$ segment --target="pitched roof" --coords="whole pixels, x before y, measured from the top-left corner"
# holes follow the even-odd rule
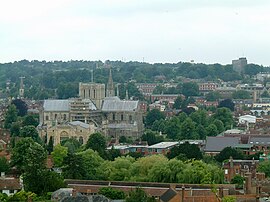
[[[169,202],[173,197],[177,195],[177,191],[173,190],[175,189],[169,188],[163,195],[162,194],[160,198],[162,202]]]
[[[7,178],[9,177],[3,178],[1,176],[0,181],[0,190],[20,190],[22,188],[20,183],[19,180],[20,179],[12,178]]]
[[[250,137],[249,144],[258,145],[270,145],[270,137]]]
[[[155,144],[148,147],[148,148],[155,149],[160,149],[167,148],[175,146],[179,144],[179,142],[162,142]]]
[[[44,104],[43,105],[44,111],[69,111],[70,107],[69,106],[69,100],[44,100]]]
[[[75,126],[79,126],[87,129],[91,126],[89,124],[79,121],[72,121],[74,122],[69,122],[69,124]]]
[[[121,100],[117,97],[107,97],[106,99],[105,97],[102,107],[102,111],[106,112],[129,111],[135,111],[138,107],[138,105],[139,101]]]
[[[232,147],[239,144],[240,137],[222,137],[218,136],[220,137],[207,137],[206,140],[206,144],[205,151],[208,152],[219,152],[223,150],[223,149],[227,147],[232,146]]]

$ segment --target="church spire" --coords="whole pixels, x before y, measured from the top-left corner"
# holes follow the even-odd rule
[[[106,97],[111,97],[115,96],[115,92],[114,87],[112,76],[111,67],[109,70],[109,77],[107,85]]]

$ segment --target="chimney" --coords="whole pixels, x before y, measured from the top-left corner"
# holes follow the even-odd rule
[[[4,178],[5,178],[5,172],[1,172],[1,177]]]

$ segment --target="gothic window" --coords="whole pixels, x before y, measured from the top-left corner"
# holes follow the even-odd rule
[[[85,88],[83,91],[83,98],[85,98]]]
[[[112,118],[114,122],[115,120],[115,114],[114,112],[112,116],[114,116]]]
[[[49,120],[49,116],[47,114],[45,119],[46,119],[47,122]]]
[[[132,123],[132,115],[129,115],[129,122]]]
[[[96,98],[96,90],[94,88],[94,98]]]
[[[55,121],[57,118],[57,114],[55,114]]]
[[[63,117],[64,120],[66,120],[66,114],[64,114]]]
[[[121,121],[125,120],[124,119],[124,115],[122,113],[121,115]]]
[[[83,137],[81,135],[79,138],[79,143],[82,144],[83,144]]]

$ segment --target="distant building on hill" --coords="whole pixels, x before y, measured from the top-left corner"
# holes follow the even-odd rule
[[[244,73],[244,68],[247,64],[247,59],[245,57],[241,57],[241,58],[234,60],[232,60],[233,70],[239,73],[239,74]]]

